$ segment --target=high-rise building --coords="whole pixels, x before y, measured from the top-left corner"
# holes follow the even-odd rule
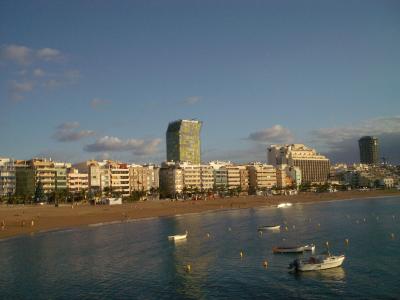
[[[378,138],[371,136],[365,136],[361,138],[360,138],[358,142],[359,142],[360,155],[360,162],[364,164],[378,164],[379,162],[379,147]]]
[[[324,183],[328,180],[330,171],[330,163],[329,159],[322,155],[317,153],[315,149],[310,148],[302,144],[292,144],[288,145],[271,145],[268,149],[268,163],[275,166],[283,164],[286,164],[291,167],[298,167],[301,171],[301,179],[303,183]]]
[[[169,123],[168,128],[166,134],[167,157],[167,161],[183,162],[187,162],[195,164],[201,164],[201,151],[200,134],[202,123],[197,120],[178,120],[173,122]]]

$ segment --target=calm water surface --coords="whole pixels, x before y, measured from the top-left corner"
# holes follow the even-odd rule
[[[233,299],[254,299],[258,298],[285,299],[326,299],[341,298],[364,299],[400,299],[400,198],[380,198],[376,199],[334,202],[292,206],[284,209],[272,208],[245,209],[144,220],[118,224],[42,234],[0,241],[0,299]],[[287,265],[299,255],[274,255],[271,250],[273,246],[301,242],[317,244],[316,252],[325,251],[325,241],[329,241],[331,253],[345,253],[347,257],[343,267],[319,272],[292,274],[288,272]],[[258,234],[257,227],[261,225],[286,224],[289,229],[274,233]],[[167,235],[183,233],[187,229],[189,233],[188,240],[178,243],[168,241]],[[191,272],[186,272],[184,267],[191,264]],[[263,268],[264,260],[268,260],[268,269]],[[349,239],[349,245],[345,246],[345,238]],[[240,259],[240,251],[244,252],[244,258]]]

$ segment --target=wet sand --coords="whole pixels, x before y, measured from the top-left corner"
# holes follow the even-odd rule
[[[303,193],[293,196],[273,196],[267,197],[255,196],[228,197],[209,200],[185,201],[186,202],[179,201],[173,202],[165,200],[156,201],[140,202],[111,206],[99,205],[95,206],[85,205],[62,205],[58,207],[54,207],[54,205],[20,205],[10,206],[4,205],[0,206],[0,239],[27,234],[33,234],[44,231],[58,229],[62,229],[116,221],[119,222],[143,218],[172,216],[178,214],[197,213],[201,212],[276,205],[283,202],[300,203],[308,203],[337,200],[389,196],[400,196],[400,191],[346,191],[348,192],[324,193]]]

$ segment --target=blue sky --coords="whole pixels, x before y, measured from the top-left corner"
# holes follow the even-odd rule
[[[76,161],[91,158],[111,158],[134,162],[161,161],[165,158],[165,133],[169,120],[198,118],[203,121],[202,142],[203,160],[228,159],[240,162],[266,159],[265,146],[274,143],[301,142],[317,148],[335,161],[358,161],[357,139],[362,135],[371,134],[380,137],[382,153],[392,162],[399,163],[400,131],[400,1],[151,1],[0,1],[0,155],[23,159],[35,156],[50,156],[56,159]]]

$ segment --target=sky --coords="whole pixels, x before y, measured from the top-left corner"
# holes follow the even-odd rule
[[[235,0],[130,1],[40,0],[36,1],[2,0],[0,4],[0,156],[24,159],[42,156],[64,161],[78,162],[88,159],[114,159],[136,163],[160,162],[166,159],[165,133],[169,122],[178,119],[198,119],[203,121],[201,137],[203,161],[218,159],[237,162],[266,161],[266,146],[279,143],[303,143],[326,155],[334,162],[359,162],[358,140],[362,135],[374,135],[379,138],[381,154],[391,163],[400,164],[400,2],[396,0],[277,1]]]

